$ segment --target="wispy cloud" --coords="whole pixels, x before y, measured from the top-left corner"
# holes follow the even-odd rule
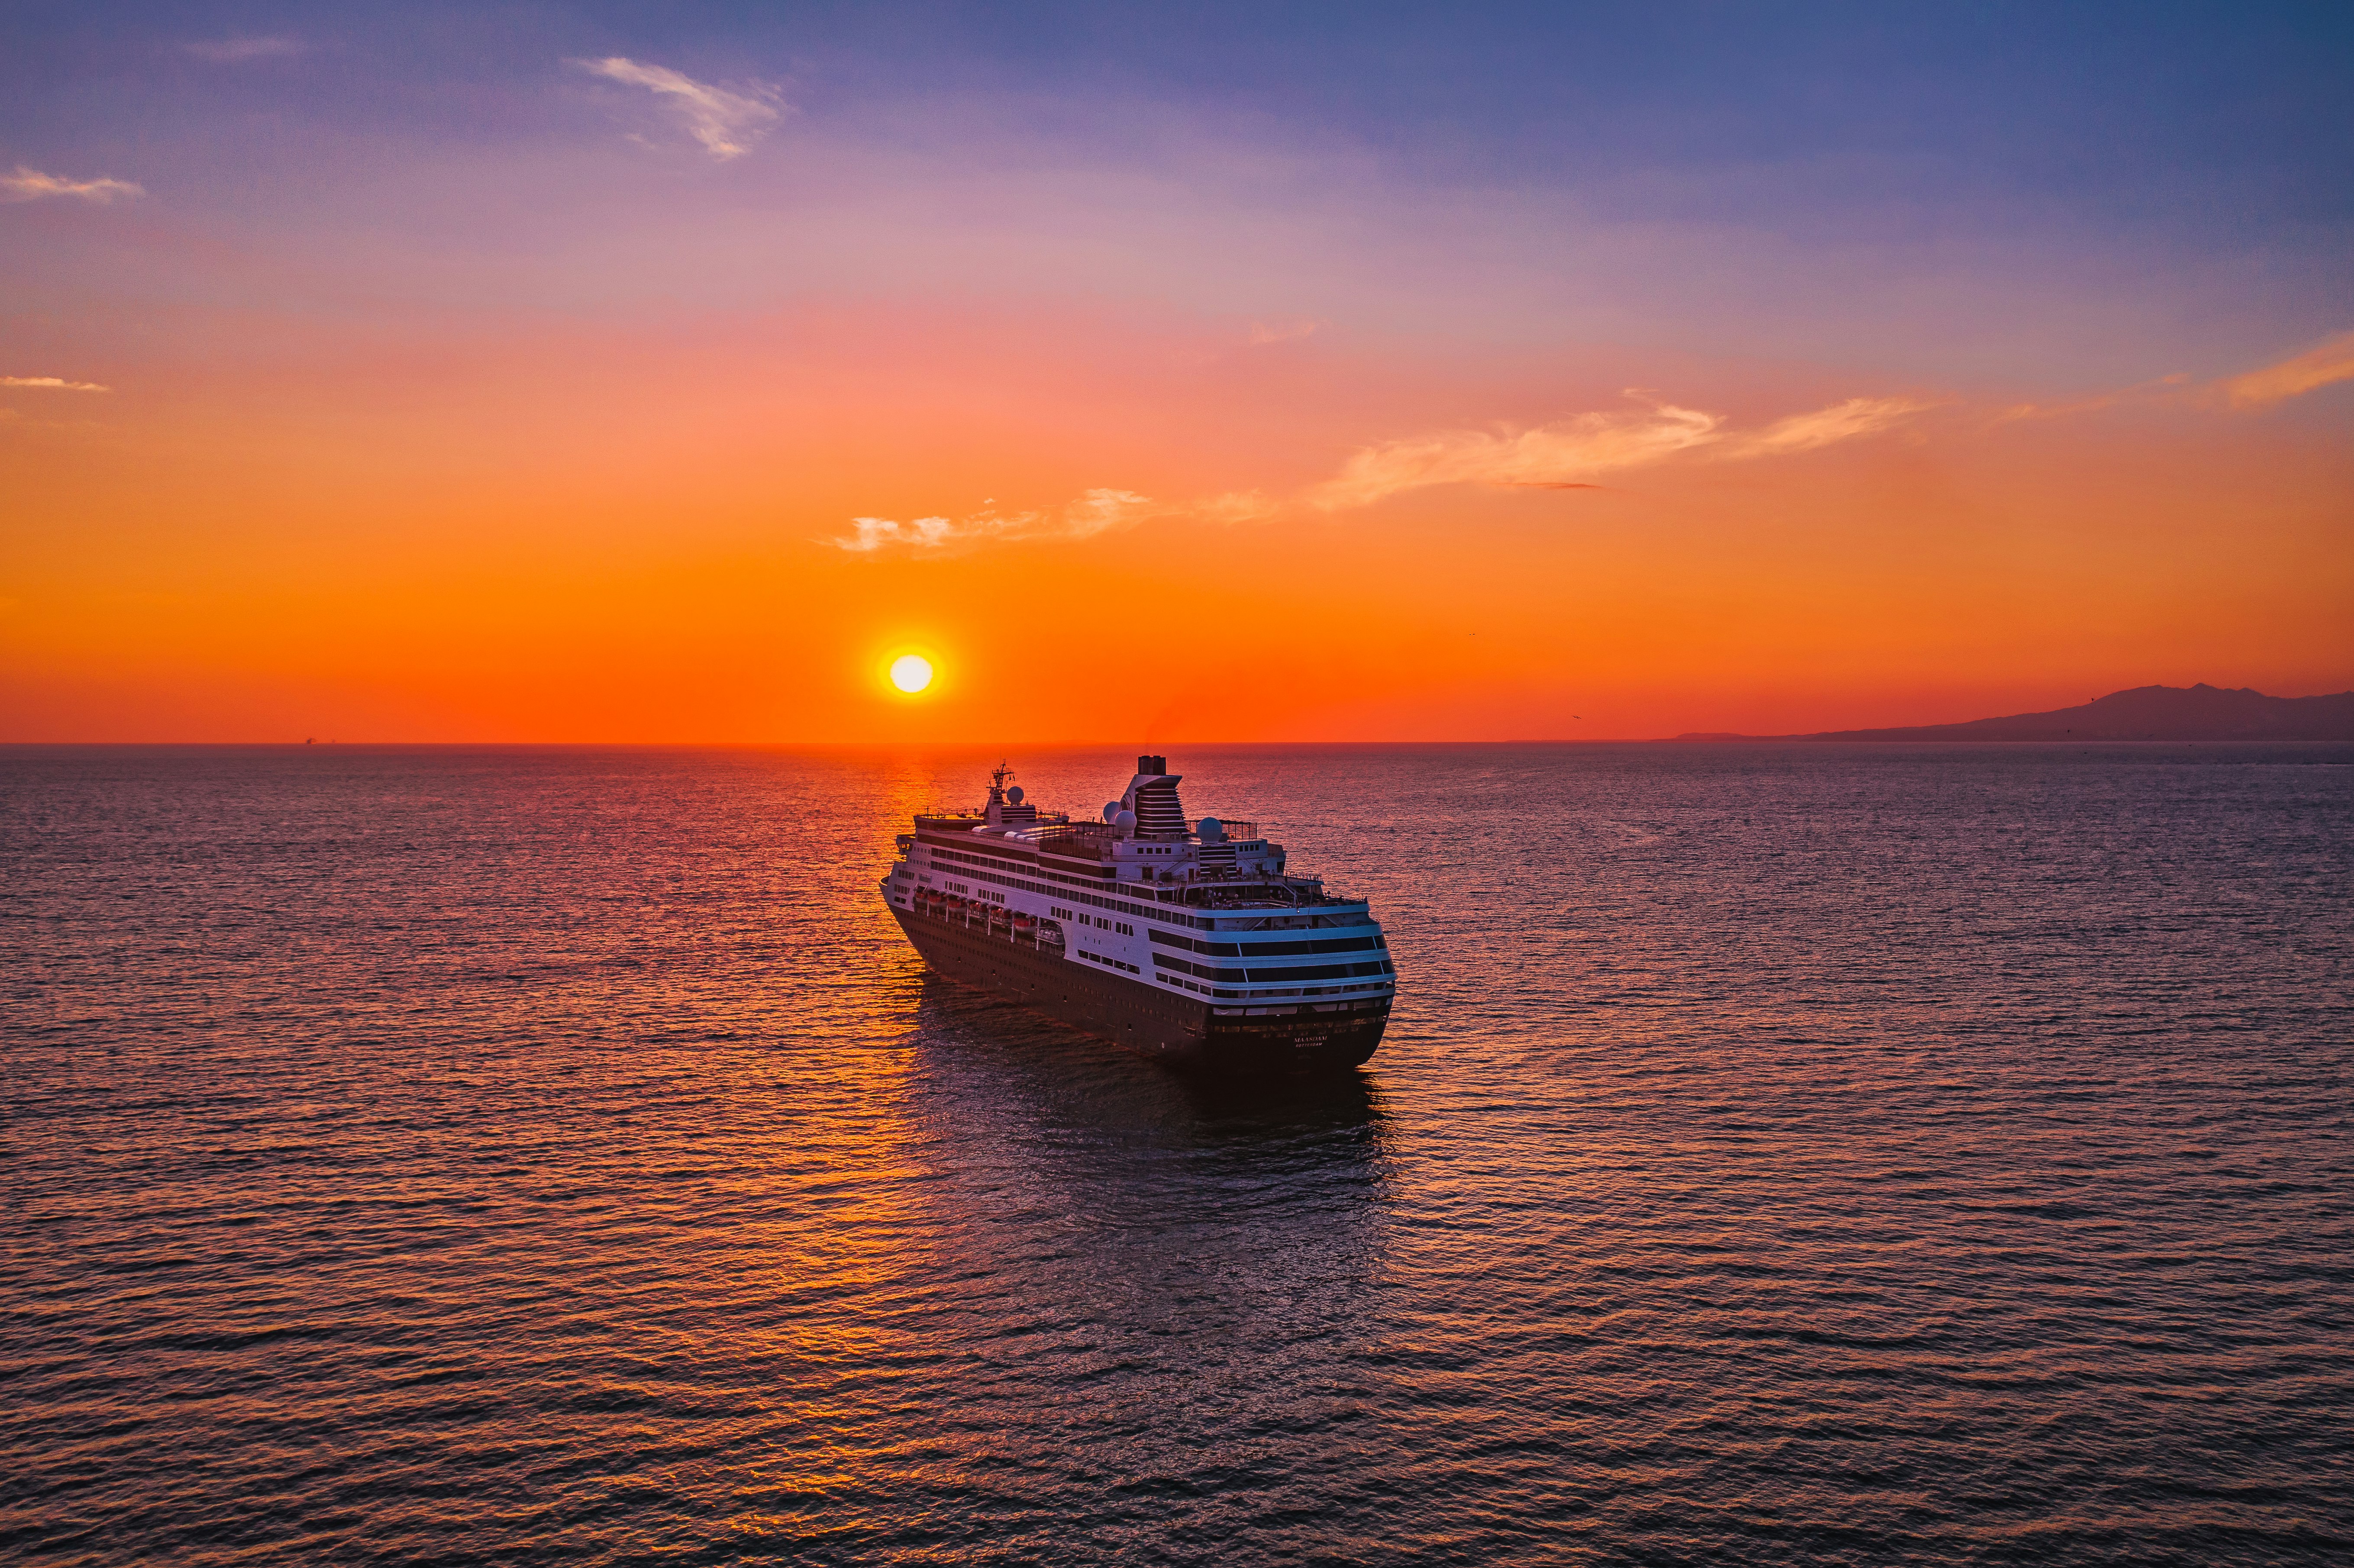
[[[1728,435],[1715,455],[1733,459],[1787,455],[1878,433],[1936,405],[1930,402],[1903,397],[1858,397],[1819,410],[1787,417],[1757,432]]]
[[[2354,332],[2338,334],[2302,354],[2252,371],[2193,386],[2190,375],[2179,373],[2107,393],[2057,405],[2020,404],[2002,409],[1993,417],[1996,424],[2094,412],[2114,407],[2159,404],[2244,409],[2267,408],[2338,382],[2354,379]]]
[[[571,63],[608,79],[648,89],[659,96],[684,120],[690,133],[716,160],[724,162],[744,154],[780,115],[779,90],[766,84],[754,84],[748,94],[698,81],[669,68],[641,63],[623,57],[609,57],[599,60],[575,59]]]
[[[1249,345],[1257,346],[1304,340],[1313,334],[1322,323],[1311,319],[1298,318],[1286,320],[1256,321],[1251,323],[1246,339]]]
[[[1278,515],[1284,508],[1260,492],[1254,490],[1222,494],[1183,509],[1186,514],[1206,521],[1230,524],[1265,520]]]
[[[1590,412],[1551,424],[1519,429],[1447,431],[1367,447],[1352,455],[1335,477],[1310,490],[1307,500],[1323,511],[1365,506],[1401,492],[1445,484],[1470,483],[1555,489],[1594,488],[1598,475],[1658,462],[1702,448],[1719,459],[1741,460],[1788,455],[1881,432],[1935,405],[1904,397],[1858,397],[1826,408],[1787,417],[1755,432],[1729,430],[1720,415],[1649,400],[1647,394],[1629,392],[1647,406],[1636,409]]]
[[[1992,422],[1998,425],[2025,419],[2045,419],[2098,411],[2125,403],[2161,397],[2182,387],[2192,379],[2187,373],[2177,373],[2115,391],[2060,404],[2044,405],[2023,403],[2006,408],[1992,415]]]
[[[1454,483],[1552,486],[1588,481],[1595,475],[1649,463],[1716,440],[1721,417],[1662,403],[1637,409],[1591,412],[1552,424],[1518,430],[1454,430],[1383,443],[1353,453],[1335,477],[1310,490],[1310,503],[1326,512],[1363,506],[1408,490]]]
[[[0,376],[0,387],[53,389],[98,393],[109,392],[111,388],[101,384],[71,381],[53,376]]]
[[[1006,514],[986,510],[954,521],[942,515],[903,521],[875,517],[853,518],[853,534],[825,542],[852,553],[872,553],[901,547],[919,553],[981,543],[1033,539],[1083,539],[1140,521],[1154,510],[1149,497],[1131,492],[1098,487],[1057,509]]]
[[[281,36],[243,37],[192,42],[186,46],[186,51],[196,58],[214,63],[234,64],[266,58],[292,57],[305,52],[306,46],[301,39]]]
[[[2354,379],[2354,332],[2338,334],[2299,355],[2221,382],[2217,388],[2232,408],[2265,407],[2343,380]]]
[[[18,164],[12,173],[0,174],[0,201],[18,202],[61,196],[78,198],[105,206],[116,199],[143,196],[144,188],[134,183],[105,177],[81,181],[47,174]]]
[[[1084,538],[1152,517],[1181,517],[1224,524],[1264,521],[1302,505],[1327,513],[1362,507],[1404,492],[1439,485],[1467,483],[1564,490],[1600,489],[1592,476],[1652,464],[1691,451],[1723,460],[1752,460],[1802,452],[1884,431],[1936,404],[1906,397],[1861,397],[1779,420],[1752,432],[1728,430],[1722,416],[1630,395],[1644,406],[1625,410],[1590,412],[1548,425],[1515,430],[1452,430],[1368,447],[1352,455],[1336,476],[1284,500],[1254,491],[1224,493],[1206,500],[1159,504],[1133,492],[1097,488],[1058,511],[1004,514],[988,509],[956,520],[940,514],[902,521],[869,516],[852,519],[853,533],[825,542],[857,554],[902,549],[917,554],[991,542]]]

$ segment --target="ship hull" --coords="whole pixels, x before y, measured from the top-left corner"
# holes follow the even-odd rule
[[[1218,1010],[1212,1004],[1066,959],[1059,949],[1012,939],[981,923],[917,914],[894,906],[890,912],[931,969],[954,981],[1008,998],[1080,1030],[1181,1069],[1233,1074],[1291,1074],[1354,1068],[1370,1059],[1385,1032],[1390,999],[1310,1003],[1288,1009]]]

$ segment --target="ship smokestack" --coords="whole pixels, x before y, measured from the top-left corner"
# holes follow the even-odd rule
[[[1186,833],[1186,823],[1177,788],[1181,776],[1168,774],[1165,757],[1139,756],[1137,775],[1131,782],[1127,795],[1135,816],[1135,832],[1139,837],[1182,839]]]

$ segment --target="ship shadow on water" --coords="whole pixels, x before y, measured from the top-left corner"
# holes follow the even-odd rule
[[[914,1021],[913,1085],[918,1111],[959,1142],[987,1138],[1002,1150],[1001,1168],[1024,1185],[1062,1188],[1076,1213],[1178,1230],[1214,1224],[1228,1208],[1251,1211],[1257,1223],[1281,1226],[1294,1213],[1332,1228],[1322,1243],[1348,1250],[1342,1235],[1373,1225],[1391,1176],[1390,1128],[1377,1084],[1361,1070],[1299,1077],[1221,1078],[1180,1073],[1021,1006],[927,974]]]
[[[1302,1343],[1320,1342],[1335,1354],[1380,1338],[1394,1181],[1390,1129],[1378,1085],[1356,1071],[1316,1078],[1219,1082],[1189,1077],[1009,1002],[927,975],[914,1016],[906,1105],[924,1141],[918,1162],[940,1175],[925,1186],[922,1227],[934,1249],[924,1267],[936,1277],[978,1282],[1009,1323],[1064,1349],[1023,1372],[1028,1395],[1053,1421],[1092,1422],[1106,1369],[1185,1412],[1168,1436],[1180,1449],[1217,1444],[1233,1422],[1286,1427],[1301,1419],[1297,1390],[1280,1374]]]

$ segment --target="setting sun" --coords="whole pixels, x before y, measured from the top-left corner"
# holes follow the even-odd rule
[[[889,676],[894,685],[901,692],[912,694],[922,691],[929,685],[933,677],[933,667],[928,659],[909,653],[896,660],[889,668]]]

